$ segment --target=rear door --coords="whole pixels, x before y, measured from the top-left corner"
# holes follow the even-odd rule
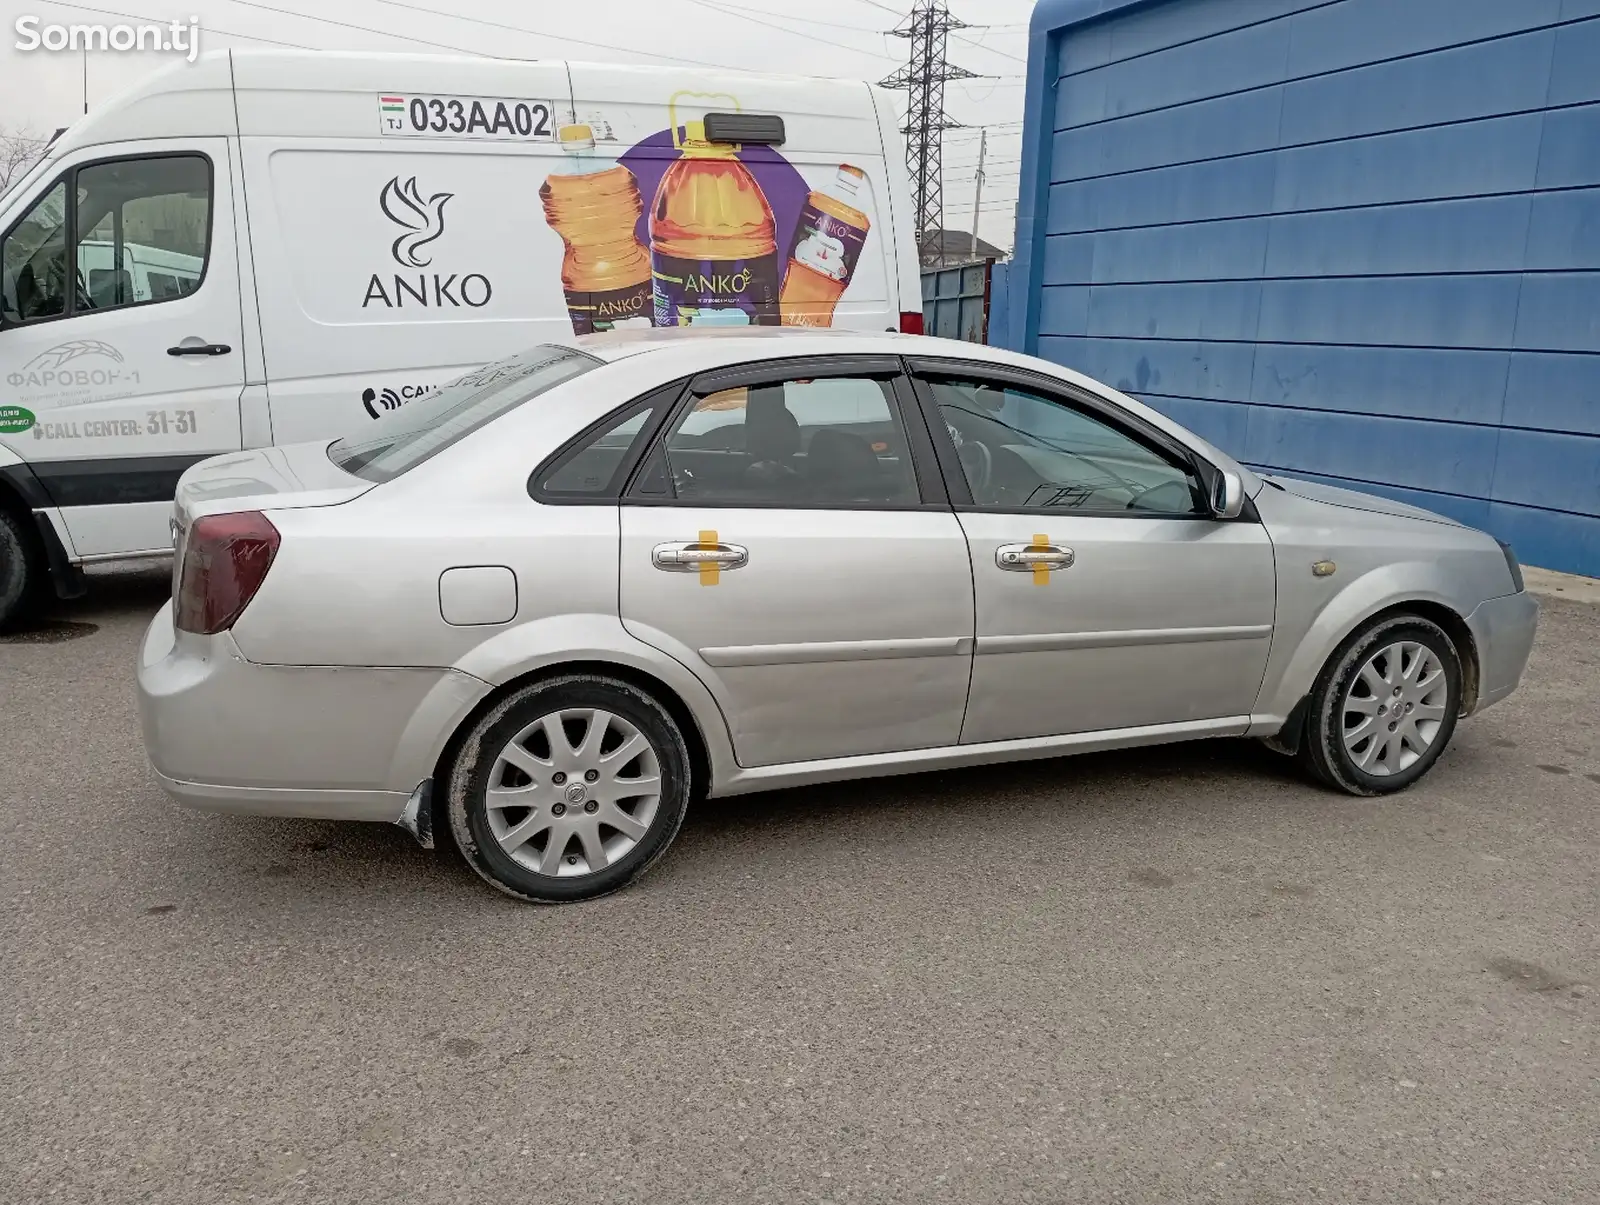
[[[97,146],[77,153],[0,241],[7,327],[0,335],[0,376],[8,385],[6,401],[32,414],[30,426],[0,436],[28,462],[61,512],[77,552],[85,557],[170,548],[168,520],[174,487],[183,469],[201,458],[240,447],[239,402],[246,374],[229,142],[221,137],[154,140]],[[160,262],[163,268],[144,271],[140,261]]]
[[[740,765],[755,766],[950,745],[957,742],[967,690],[973,620],[970,565],[962,529],[944,499],[925,428],[894,358],[833,357],[709,375],[697,381],[663,430],[621,509],[621,614],[628,631],[691,667],[711,689],[726,715]]]
[[[976,600],[976,649],[963,743],[1248,717],[1259,689],[1273,629],[1275,579],[1273,547],[1258,519],[1220,522],[1209,515],[1200,478],[1182,449],[1108,406],[1026,374],[990,375],[977,366],[946,368],[929,361],[918,373],[918,384],[970,548]]]

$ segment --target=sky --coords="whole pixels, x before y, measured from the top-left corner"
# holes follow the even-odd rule
[[[35,16],[40,26],[198,20],[201,50],[286,45],[313,49],[460,53],[627,63],[686,62],[797,74],[879,80],[905,63],[908,41],[882,33],[900,23],[913,0],[596,0],[575,4],[506,0],[452,0],[444,6],[421,0],[181,0],[85,0],[81,3],[0,0],[0,133],[26,129],[45,135],[82,114],[85,89],[90,106],[169,62],[172,56],[151,51],[73,53],[17,50],[16,20]],[[947,85],[946,112],[966,128],[947,131],[944,146],[945,227],[972,229],[980,125],[987,130],[986,170],[979,219],[979,236],[1007,250],[1013,245],[1028,21],[1034,0],[948,0],[951,13],[972,27],[951,35],[949,60],[983,77]]]

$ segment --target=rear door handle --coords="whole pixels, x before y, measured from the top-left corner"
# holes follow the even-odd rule
[[[1040,569],[1047,571],[1069,568],[1075,563],[1075,554],[1072,549],[1050,544],[1004,544],[997,548],[995,558],[998,568],[1009,571],[1030,572]]]
[[[198,355],[215,356],[225,355],[231,352],[231,346],[225,344],[209,343],[185,343],[167,348],[167,354],[174,357]]]
[[[722,569],[737,569],[749,563],[748,550],[742,546],[722,542],[706,544],[691,541],[658,544],[652,551],[652,561],[656,568],[676,572],[697,572],[701,566],[712,565]]]

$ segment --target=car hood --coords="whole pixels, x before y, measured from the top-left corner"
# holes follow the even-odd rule
[[[1299,497],[1338,506],[1380,514],[1460,526],[1457,521],[1446,516],[1385,497],[1329,486],[1292,477],[1264,474],[1264,479]]]
[[[314,442],[249,450],[215,456],[191,466],[181,477],[176,490],[175,519],[184,530],[192,519],[205,515],[235,511],[295,508],[333,505],[357,498],[375,485],[340,469],[327,454],[331,439]]]

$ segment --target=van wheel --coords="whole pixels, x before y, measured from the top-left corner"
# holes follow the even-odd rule
[[[638,877],[665,852],[680,828],[687,808],[691,777],[687,744],[669,712],[647,693],[630,684],[596,675],[571,674],[531,684],[514,692],[472,725],[447,780],[447,803],[453,836],[472,869],[496,888],[521,900],[550,903],[588,899],[615,891]]]
[[[25,525],[11,512],[0,509],[0,630],[7,629],[23,617],[39,595],[44,576],[43,568],[34,552],[34,542],[29,539]]]
[[[1458,652],[1449,636],[1436,625],[1416,615],[1393,615],[1377,620],[1347,640],[1330,661],[1313,692],[1300,754],[1303,765],[1323,783],[1352,795],[1367,796],[1396,792],[1414,783],[1433,766],[1451,739],[1461,705],[1461,670]]]

